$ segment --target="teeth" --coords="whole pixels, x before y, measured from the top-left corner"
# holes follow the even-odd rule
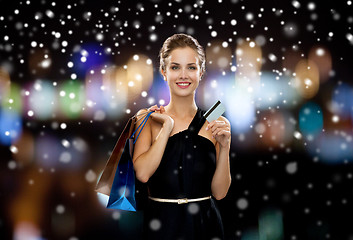
[[[188,86],[190,84],[188,83],[177,83],[178,85],[183,86]]]

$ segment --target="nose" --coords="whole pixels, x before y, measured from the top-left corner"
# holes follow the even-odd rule
[[[180,76],[181,79],[186,79],[188,75],[187,74],[186,68],[185,70],[184,67],[181,71]]]

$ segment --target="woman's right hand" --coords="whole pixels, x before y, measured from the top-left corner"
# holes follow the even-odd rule
[[[159,108],[157,105],[153,105],[155,106],[152,106],[147,110],[155,112],[151,114],[152,119],[159,122],[165,126],[166,126],[171,130],[173,129],[174,125],[174,121],[169,115],[165,114],[165,107],[161,105]]]

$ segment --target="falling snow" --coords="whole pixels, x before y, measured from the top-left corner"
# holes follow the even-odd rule
[[[152,0],[136,2],[132,1],[24,1],[2,2],[7,5],[0,12],[0,141],[2,161],[0,184],[2,195],[1,206],[10,206],[8,217],[0,216],[0,239],[13,235],[19,239],[25,234],[34,239],[86,239],[91,233],[106,234],[107,228],[100,223],[112,221],[123,232],[122,226],[130,215],[117,211],[105,211],[93,190],[102,169],[127,119],[140,109],[156,104],[165,106],[169,101],[168,87],[159,74],[158,52],[163,41],[173,33],[182,32],[195,36],[206,50],[207,71],[199,85],[196,97],[198,106],[206,110],[217,100],[221,100],[227,109],[224,115],[232,125],[231,167],[232,184],[226,200],[218,202],[229,239],[253,239],[251,234],[280,228],[283,239],[352,239],[353,233],[348,223],[344,221],[352,210],[353,112],[352,58],[353,38],[353,16],[352,1],[332,1],[324,5],[318,1],[259,2],[230,0],[186,2],[181,0],[169,1]],[[31,209],[38,214],[28,213],[29,223],[23,223],[17,209]],[[157,232],[164,224],[155,218],[148,225]],[[201,205],[189,204],[187,208],[190,214],[198,214]],[[75,223],[78,218],[84,230],[78,231]],[[35,220],[39,218],[45,222],[50,220],[51,226]],[[90,229],[93,221],[98,229]]]

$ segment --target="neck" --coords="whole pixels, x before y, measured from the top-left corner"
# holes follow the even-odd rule
[[[167,112],[172,115],[181,117],[182,118],[190,116],[194,116],[194,115],[197,110],[197,106],[195,102],[195,98],[194,95],[186,96],[187,97],[183,96],[184,97],[172,95],[169,103],[165,108]]]

